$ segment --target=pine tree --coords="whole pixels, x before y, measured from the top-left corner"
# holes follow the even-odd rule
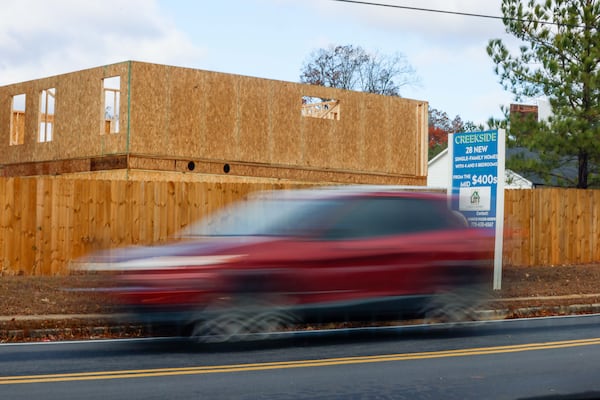
[[[600,2],[595,0],[502,0],[503,21],[507,31],[523,43],[515,55],[500,39],[491,40],[486,49],[496,65],[496,71],[503,86],[514,94],[517,99],[546,97],[550,103],[553,115],[546,121],[538,121],[527,118],[510,120],[508,135],[513,141],[514,145],[526,147],[539,155],[538,159],[521,160],[521,167],[540,173],[549,179],[552,171],[559,171],[561,165],[574,164],[577,170],[577,177],[570,182],[566,176],[557,176],[555,182],[562,185],[583,188],[600,185],[599,173],[600,155],[600,36]]]

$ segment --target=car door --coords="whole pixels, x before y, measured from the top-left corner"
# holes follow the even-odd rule
[[[432,204],[421,203],[419,199],[388,196],[372,197],[364,196],[346,200],[345,204],[322,228],[319,233],[310,238],[288,239],[271,248],[269,253],[272,263],[279,263],[285,272],[280,273],[280,286],[303,302],[322,302],[359,301],[388,296],[408,295],[428,292],[439,283],[443,269],[439,266],[450,255],[455,253],[460,235],[456,235],[458,226],[447,226],[441,221],[436,221],[437,216]]]

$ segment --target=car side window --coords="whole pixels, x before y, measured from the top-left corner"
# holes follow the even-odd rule
[[[353,206],[347,208],[347,212],[341,215],[329,228],[325,234],[326,238],[334,240],[374,237],[394,235],[437,230],[445,228],[458,227],[458,222],[453,220],[453,216],[441,206],[437,200],[394,197],[371,197],[373,198],[352,199]]]

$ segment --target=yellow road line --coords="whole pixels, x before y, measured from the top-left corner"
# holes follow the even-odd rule
[[[600,338],[585,339],[501,346],[415,353],[407,353],[322,359],[273,362],[210,366],[129,370],[106,371],[20,376],[0,376],[0,385],[14,384],[78,381],[168,376],[236,372],[297,368],[315,367],[410,360],[495,354],[575,347],[580,346],[600,345]]]

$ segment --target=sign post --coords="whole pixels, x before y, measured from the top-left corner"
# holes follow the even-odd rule
[[[450,175],[451,191],[449,191],[452,209],[458,211],[464,215],[470,226],[489,230],[495,237],[493,289],[501,290],[503,234],[504,205],[505,149],[505,130],[491,130],[480,132],[469,132],[450,134],[449,139],[448,153],[451,161]]]

